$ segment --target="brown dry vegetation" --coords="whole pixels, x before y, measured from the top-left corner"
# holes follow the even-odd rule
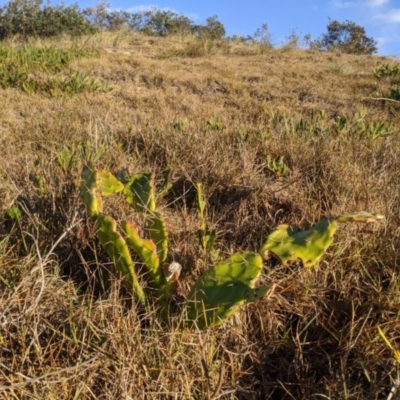
[[[109,92],[83,93],[63,99],[37,94],[28,95],[17,88],[1,89],[0,132],[0,398],[15,399],[387,399],[399,371],[392,354],[377,333],[379,324],[395,346],[399,337],[400,287],[399,283],[400,229],[400,123],[398,103],[367,99],[386,95],[390,82],[376,80],[372,71],[378,62],[390,62],[373,56],[354,56],[283,48],[267,50],[256,44],[200,41],[185,37],[153,38],[124,33],[95,35],[78,43],[99,50],[100,58],[82,58],[71,63],[66,70],[83,72],[114,89]],[[309,270],[297,265],[285,268],[270,261],[261,280],[277,285],[263,301],[249,305],[218,328],[203,332],[175,328],[179,321],[172,321],[170,327],[161,326],[155,314],[144,314],[124,288],[96,239],[77,192],[83,163],[103,145],[105,152],[96,165],[114,172],[127,167],[132,173],[152,169],[159,182],[167,165],[173,168],[173,188],[162,204],[171,238],[171,257],[182,263],[184,270],[178,291],[181,296],[208,266],[195,244],[199,221],[194,202],[196,181],[204,184],[208,205],[208,222],[218,230],[217,245],[225,257],[238,250],[257,250],[268,235],[280,222],[305,229],[325,216],[364,210],[386,215],[383,226],[342,225],[331,248],[317,267]],[[289,172],[281,177],[267,167],[267,155],[276,160],[282,156]],[[64,171],[56,158],[67,148],[74,158]],[[23,211],[22,219],[14,222],[4,215],[13,204]],[[117,198],[107,205],[117,217],[128,212]],[[386,136],[373,138],[371,128],[384,122]],[[71,44],[66,38],[55,45],[68,48]],[[34,42],[35,46],[48,46],[51,42]],[[344,116],[347,122],[340,129],[339,118]],[[87,150],[85,154],[78,147],[84,143]],[[17,47],[16,41],[5,45]]]

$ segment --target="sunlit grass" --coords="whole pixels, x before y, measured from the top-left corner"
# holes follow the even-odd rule
[[[15,40],[2,43],[1,77],[12,76],[16,83],[1,85],[0,126],[0,397],[36,399],[108,398],[185,399],[311,398],[317,394],[327,398],[387,398],[391,388],[392,359],[381,356],[388,352],[385,340],[374,340],[378,327],[390,322],[390,333],[400,330],[398,274],[400,181],[400,126],[398,103],[367,99],[385,96],[394,84],[390,79],[379,79],[373,74],[378,65],[390,62],[382,58],[295,50],[283,51],[232,41],[203,44],[191,37],[161,38],[115,31],[78,39],[42,40],[25,45]],[[176,312],[169,327],[161,324],[154,309],[144,312],[121,283],[109,259],[97,241],[78,194],[81,169],[88,162],[115,173],[125,168],[131,174],[143,171],[154,171],[156,186],[161,188],[165,169],[172,167],[172,189],[158,204],[165,216],[171,242],[170,261],[181,262],[183,269],[176,293]],[[305,230],[324,217],[363,210],[384,214],[387,222],[382,227],[349,226],[341,229],[327,255],[309,271],[296,264],[285,268],[272,261],[265,265],[260,284],[276,284],[273,292],[262,301],[248,306],[217,329],[201,332],[177,328],[181,319],[179,298],[187,296],[190,286],[211,264],[198,249],[199,218],[196,206],[196,183],[203,184],[208,213],[207,222],[217,233],[216,247],[221,258],[240,250],[257,251],[270,232],[281,222]],[[141,220],[116,197],[105,202],[105,211],[118,220],[126,217]],[[43,90],[53,81],[68,83],[73,77],[85,90]],[[30,80],[36,82],[31,94],[22,84]]]

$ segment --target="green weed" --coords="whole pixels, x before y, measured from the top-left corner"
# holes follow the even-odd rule
[[[4,89],[8,87],[17,88],[30,95],[35,93],[42,94],[52,97],[66,97],[85,92],[91,92],[98,91],[107,92],[112,89],[106,84],[101,84],[97,81],[89,78],[89,73],[83,74],[79,72],[74,72],[68,77],[59,77],[54,75],[64,70],[75,59],[98,57],[99,53],[94,49],[78,49],[73,47],[68,50],[64,50],[53,47],[48,47],[40,48],[29,45],[18,48],[12,48],[4,45],[0,47],[0,56],[2,59],[0,66],[0,86]],[[37,73],[44,73],[47,77],[47,79],[37,77]]]

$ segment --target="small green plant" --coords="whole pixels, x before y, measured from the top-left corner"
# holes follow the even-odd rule
[[[289,169],[287,165],[286,165],[284,161],[284,157],[282,156],[278,159],[274,159],[269,155],[267,155],[266,162],[266,167],[278,177],[279,179],[285,176],[289,173]]]
[[[197,196],[197,204],[198,212],[200,220],[200,227],[198,231],[199,239],[203,251],[210,255],[213,260],[217,259],[219,254],[219,250],[213,250],[214,245],[216,238],[216,230],[208,230],[206,224],[205,211],[206,207],[206,203],[204,199],[203,186],[200,182],[196,184]]]
[[[225,127],[225,125],[223,121],[220,117],[216,116],[207,121],[207,125],[210,129],[218,131],[222,131]]]
[[[79,143],[77,147],[80,158],[85,164],[89,164],[97,162],[102,156],[103,155],[105,151],[105,147],[101,146],[94,148],[89,141],[85,141],[87,142]]]
[[[379,65],[373,70],[374,76],[380,79],[388,77],[400,77],[400,66],[397,64],[390,64],[386,63],[388,64],[381,64]]]
[[[154,176],[148,172],[137,173],[127,180],[125,174],[117,174],[123,177],[123,182],[109,172],[95,169],[89,165],[83,169],[80,191],[90,217],[94,221],[98,238],[128,287],[140,303],[146,306],[149,304],[149,297],[137,273],[136,266],[130,251],[133,251],[146,269],[153,295],[160,309],[160,314],[167,323],[170,315],[171,290],[175,281],[179,279],[181,267],[177,262],[168,263],[168,234],[163,216],[157,209],[157,197],[154,187]],[[219,325],[227,318],[238,310],[242,304],[262,298],[268,291],[268,286],[255,287],[263,269],[263,260],[267,260],[272,252],[284,265],[300,259],[305,267],[310,267],[316,264],[330,245],[339,223],[352,222],[373,222],[381,220],[382,216],[365,212],[361,212],[325,219],[306,231],[294,232],[286,225],[282,225],[272,232],[258,254],[248,251],[239,252],[213,266],[198,279],[189,292],[185,309],[187,323],[203,329]],[[103,212],[103,197],[121,193],[131,207],[145,216],[145,231],[147,238],[140,237],[138,227],[131,221],[123,220],[119,227],[117,221]],[[215,231],[208,231],[205,220],[205,204],[202,185],[197,183],[197,204],[201,223],[199,231],[200,244],[206,253],[211,252],[216,236]],[[168,185],[164,180],[163,187],[167,189]]]
[[[397,83],[397,86],[389,88],[389,90],[386,97],[391,100],[400,101],[400,86],[398,85],[400,77],[400,65],[396,64],[379,64],[373,71],[374,75],[379,79],[389,78],[392,85]]]
[[[6,210],[6,217],[12,221],[19,221],[22,217],[22,213],[20,209],[16,206],[12,206]]]
[[[348,128],[349,122],[346,116],[342,115],[337,117],[336,117],[334,121],[334,127],[337,133],[339,133],[339,134],[346,130]]]
[[[393,100],[400,101],[400,86],[397,86],[399,87],[389,89],[388,98]]]
[[[76,165],[76,161],[77,161],[73,153],[68,149],[64,149],[57,157],[57,161],[64,173],[65,174],[69,174],[72,170]]]
[[[389,136],[394,133],[394,131],[391,125],[392,124],[386,124],[382,122],[371,122],[373,123],[366,124],[363,129],[360,133],[360,137],[363,138],[369,138],[373,140],[376,140],[383,137]],[[400,95],[399,98],[400,100]]]
[[[178,118],[173,125],[173,129],[177,132],[186,132],[188,125],[188,121],[185,119]]]

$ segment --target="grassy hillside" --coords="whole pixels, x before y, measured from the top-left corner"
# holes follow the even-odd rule
[[[25,43],[6,41],[0,43],[0,398],[17,399],[387,399],[398,377],[399,365],[377,331],[379,325],[394,346],[400,349],[400,282],[400,107],[398,102],[379,100],[400,83],[399,76],[377,79],[372,71],[380,64],[400,64],[396,61],[372,56],[357,56],[283,48],[272,49],[236,42],[197,40],[190,37],[156,38],[123,32],[99,34],[75,41],[63,39]],[[179,261],[184,267],[176,295],[185,297],[191,285],[210,265],[196,244],[199,219],[195,204],[195,183],[202,182],[208,206],[208,224],[216,230],[221,259],[239,250],[256,251],[279,223],[305,229],[327,216],[362,210],[383,214],[386,218],[382,225],[343,225],[339,229],[332,247],[316,267],[307,270],[298,264],[284,267],[273,259],[265,265],[262,282],[272,286],[266,298],[248,305],[219,327],[204,332],[179,328],[173,319],[169,327],[162,326],[155,311],[144,312],[127,292],[99,243],[79,197],[79,184],[82,167],[88,162],[114,172],[125,168],[131,173],[152,170],[159,186],[166,168],[173,167],[172,189],[160,204],[166,216],[171,245],[169,260]],[[118,218],[135,217],[118,198],[106,202],[107,210]]]

